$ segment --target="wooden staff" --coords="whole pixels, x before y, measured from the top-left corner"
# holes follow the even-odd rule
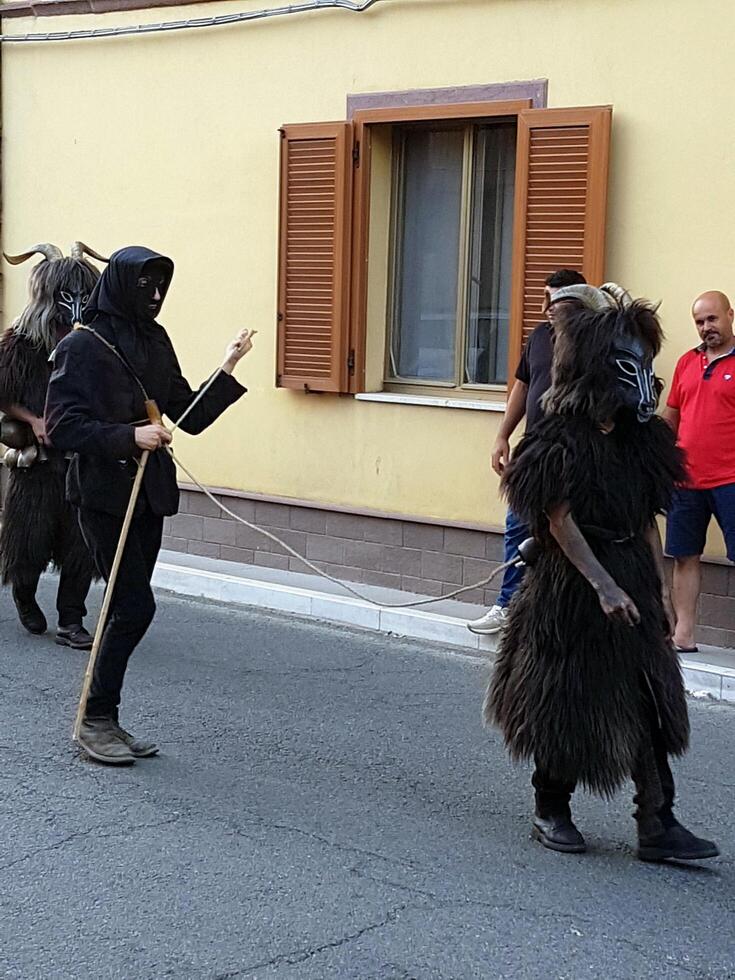
[[[116,581],[140,490],[146,465],[150,454],[150,450],[145,450],[141,456],[122,527],[105,593],[85,674],[73,732],[73,740],[78,740],[79,731],[86,712],[88,698],[95,666],[108,616]],[[155,400],[146,400],[145,405],[150,423],[162,425],[163,421]]]

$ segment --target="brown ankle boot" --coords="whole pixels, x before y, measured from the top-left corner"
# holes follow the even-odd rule
[[[110,717],[94,718],[87,717],[82,722],[78,737],[79,744],[92,759],[101,763],[111,765],[132,765],[135,761],[135,756],[119,734],[115,723]]]

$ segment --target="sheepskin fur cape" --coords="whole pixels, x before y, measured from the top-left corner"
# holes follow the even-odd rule
[[[37,462],[28,469],[14,469],[10,471],[0,533],[0,574],[3,584],[32,584],[50,563],[58,570],[63,565],[70,574],[89,575],[93,564],[81,535],[73,508],[65,500],[65,485],[67,463],[62,455],[51,451],[47,462]],[[0,338],[0,401],[6,404],[19,404],[42,417],[50,372],[49,355],[45,347],[36,345],[10,327]]]
[[[551,387],[545,399],[546,416],[520,443],[505,474],[504,487],[510,506],[544,546],[537,564],[529,568],[511,606],[484,708],[486,721],[499,726],[514,759],[533,759],[547,776],[563,782],[578,781],[591,791],[609,797],[630,775],[642,741],[650,737],[649,703],[652,695],[667,752],[677,756],[688,748],[689,727],[684,688],[677,655],[666,633],[660,581],[645,530],[668,508],[675,484],[684,479],[682,459],[671,430],[659,417],[639,423],[635,412],[621,407],[613,341],[622,335],[640,338],[655,357],[660,348],[662,333],[653,307],[638,301],[602,314],[583,311],[558,322]],[[642,620],[635,628],[613,622],[604,615],[594,589],[567,558],[550,534],[547,514],[564,501],[600,563],[637,606]],[[601,424],[611,418],[616,424],[606,435]]]

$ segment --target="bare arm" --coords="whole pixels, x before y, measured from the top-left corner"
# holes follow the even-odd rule
[[[675,434],[678,434],[678,431],[680,419],[680,413],[679,409],[676,409],[666,406],[662,413],[662,417],[667,423]]]
[[[654,521],[646,531],[646,539],[653,555],[661,587],[661,593],[669,636],[673,636],[676,623],[676,619],[671,598],[670,590],[666,579],[662,545],[658,524]]]
[[[611,620],[633,626],[640,622],[640,615],[635,605],[628,595],[621,589],[595,556],[574,520],[567,503],[563,503],[548,514],[550,532],[566,556],[590,584],[597,594],[602,610]]]
[[[43,418],[36,416],[29,410],[19,404],[11,403],[4,403],[0,405],[0,411],[13,418],[28,423],[32,428],[35,436],[38,442],[43,444],[46,440],[45,428]]]
[[[491,459],[493,469],[500,476],[508,462],[510,454],[509,438],[525,415],[528,387],[524,382],[516,380],[513,386],[507,402],[506,410],[493,449]]]

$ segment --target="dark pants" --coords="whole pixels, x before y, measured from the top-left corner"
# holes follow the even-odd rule
[[[635,816],[641,837],[654,837],[675,822],[673,811],[675,792],[675,784],[668,760],[668,755],[658,723],[655,708],[648,700],[646,707],[649,731],[642,743],[631,773],[636,789],[634,800],[636,807]],[[553,815],[571,815],[570,801],[577,783],[555,780],[537,767],[532,778],[535,794],[537,816],[547,819]]]
[[[58,623],[60,627],[69,627],[82,624],[87,612],[85,601],[90,587],[92,576],[92,570],[81,572],[77,567],[72,570],[62,565],[60,573],[56,604],[58,615]],[[16,600],[23,604],[32,602],[35,598],[39,582],[40,575],[30,574],[24,577],[17,576],[13,583],[13,595]]]
[[[145,508],[133,518],[113,594],[109,616],[102,640],[94,672],[87,707],[87,717],[117,717],[125,673],[129,658],[149,627],[155,612],[155,601],[150,582],[161,545],[163,518],[155,515]],[[121,517],[83,508],[79,510],[79,521],[83,536],[100,574],[108,581],[123,521]]]

